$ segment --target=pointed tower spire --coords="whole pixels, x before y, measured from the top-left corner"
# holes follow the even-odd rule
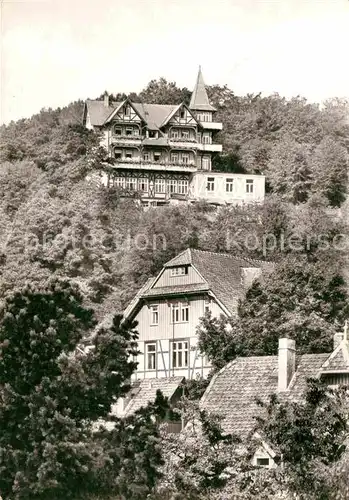
[[[196,84],[192,93],[191,99],[190,101],[189,108],[193,110],[204,111],[215,111],[214,107],[210,105],[201,69],[200,65],[199,68]]]

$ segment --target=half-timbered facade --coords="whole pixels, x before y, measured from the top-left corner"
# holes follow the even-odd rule
[[[177,105],[168,105],[137,103],[132,102],[128,99],[122,102],[111,102],[107,93],[103,100],[86,100],[83,119],[85,127],[100,132],[102,144],[114,160],[113,166],[107,165],[101,174],[101,179],[104,184],[118,188],[123,196],[137,196],[145,205],[162,205],[171,202],[205,200],[215,204],[230,203],[261,202],[264,198],[264,175],[253,176],[240,174],[219,173],[220,183],[212,181],[212,177],[216,177],[217,173],[212,173],[212,155],[222,152],[222,145],[218,143],[217,135],[222,128],[222,123],[214,121],[215,109],[209,102],[200,68],[199,73],[189,106],[184,103]]]
[[[222,315],[231,316],[237,313],[238,302],[254,279],[261,275],[262,270],[271,268],[269,263],[234,257],[230,255],[188,249],[166,263],[158,276],[148,281],[125,311],[124,316],[138,321],[137,330],[139,334],[138,346],[140,353],[137,360],[138,366],[135,379],[152,378],[165,378],[177,376],[194,379],[197,375],[205,376],[209,373],[211,366],[206,356],[198,351],[196,329],[202,317],[209,311],[214,318]]]

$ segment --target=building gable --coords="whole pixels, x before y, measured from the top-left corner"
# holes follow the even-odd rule
[[[166,121],[162,126],[164,126],[167,124],[181,126],[189,125],[193,126],[197,126],[198,122],[193,114],[183,102],[178,108],[170,117],[168,117]]]
[[[131,122],[136,122],[138,123],[144,121],[143,117],[139,113],[129,99],[127,99],[119,105],[111,114],[108,118],[105,123],[109,123],[110,121]]]
[[[181,265],[177,266],[169,267],[164,268],[153,285],[152,288],[166,287],[171,286],[175,287],[179,285],[195,284],[202,283],[207,283],[204,279],[192,265]]]

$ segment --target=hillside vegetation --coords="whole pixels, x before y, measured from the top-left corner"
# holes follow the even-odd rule
[[[315,273],[323,279],[323,293],[336,282],[331,298],[342,305],[326,315],[320,302],[319,309],[327,319],[321,330],[328,327],[328,321],[337,327],[343,320],[346,300],[343,273],[346,251],[342,235],[346,234],[346,218],[337,210],[340,206],[344,215],[347,184],[349,143],[348,102],[332,99],[322,108],[301,98],[295,98],[289,101],[277,95],[263,97],[259,95],[237,96],[228,88],[215,85],[209,88],[210,99],[217,108],[217,120],[224,121],[220,139],[224,147],[224,154],[215,159],[215,168],[236,172],[266,173],[268,194],[264,206],[214,209],[205,204],[188,207],[169,207],[143,212],[130,200],[120,200],[117,193],[106,189],[85,177],[99,169],[99,157],[96,151],[97,137],[81,125],[83,102],[78,101],[62,109],[42,111],[31,118],[13,122],[1,128],[0,212],[2,222],[0,238],[0,297],[27,282],[42,285],[52,276],[63,277],[79,285],[86,304],[93,307],[99,319],[121,310],[148,277],[159,271],[163,263],[188,246],[213,251],[223,251],[260,259],[275,260],[278,264],[276,273],[294,269],[294,261],[298,262],[306,275],[287,278],[300,283]],[[132,94],[131,99],[162,103],[188,101],[189,91],[161,79],[152,82],[138,95]],[[280,306],[287,309],[287,325],[295,324],[293,314],[300,314],[296,292],[294,302]],[[330,334],[320,346],[328,348]],[[292,238],[296,235],[299,242],[296,250]],[[286,288],[274,292],[282,295],[288,293]],[[126,95],[116,95],[111,97],[118,100]],[[278,335],[280,324],[272,335]]]

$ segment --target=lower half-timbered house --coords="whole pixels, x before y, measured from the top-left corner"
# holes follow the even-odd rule
[[[197,328],[201,319],[209,311],[213,317],[236,315],[238,306],[238,302],[254,279],[260,276],[262,272],[271,268],[270,263],[234,257],[231,255],[188,249],[166,263],[158,276],[149,280],[139,292],[124,313],[125,318],[134,319],[138,322],[137,330],[139,335],[138,346],[140,353],[137,359],[138,367],[134,379],[155,378],[184,377],[190,379],[200,376],[207,376],[211,368],[209,360],[198,348]]]

